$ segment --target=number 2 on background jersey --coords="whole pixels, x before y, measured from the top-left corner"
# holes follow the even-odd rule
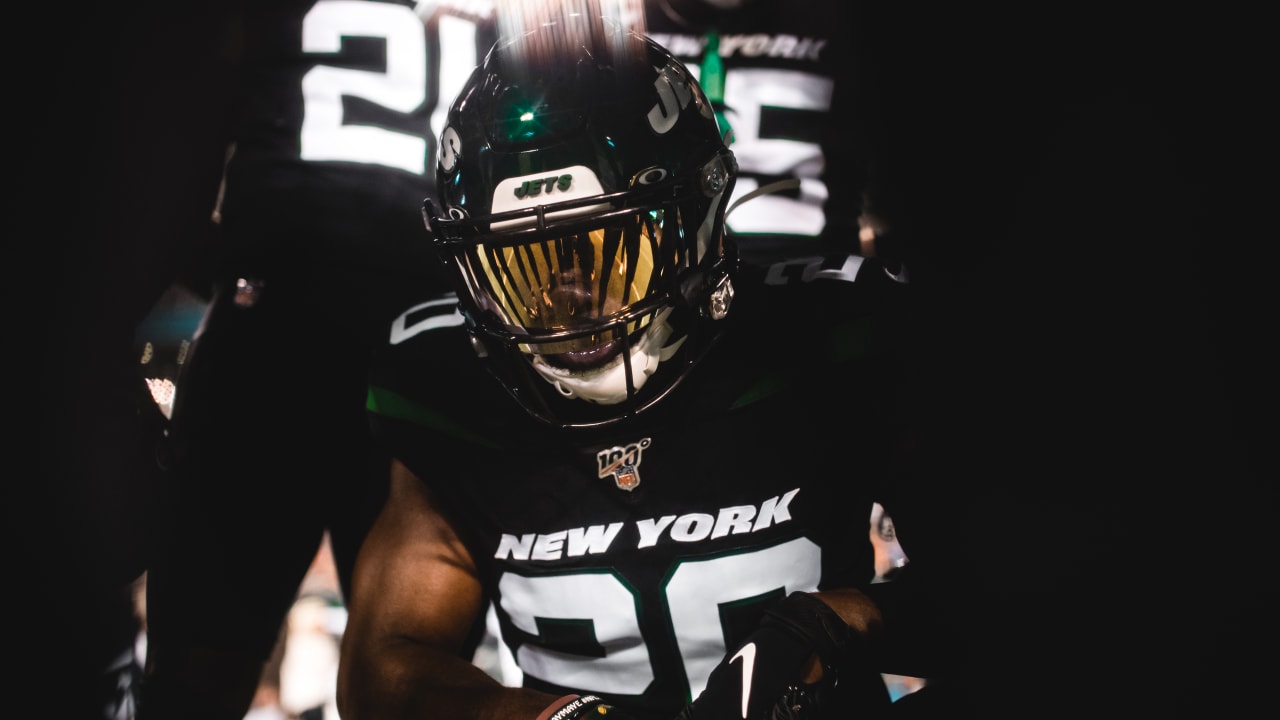
[[[410,6],[365,0],[319,0],[305,16],[302,29],[302,51],[315,54],[335,54],[341,51],[344,37],[377,37],[386,41],[385,69],[381,71],[361,70],[319,64],[306,73],[302,81],[304,112],[299,141],[302,161],[334,161],[381,165],[423,176],[431,166],[428,162],[429,137],[376,126],[344,124],[343,96],[358,97],[397,112],[409,113],[432,101],[430,128],[433,137],[439,135],[448,103],[464,83],[476,59],[475,23],[457,17],[442,17],[436,41],[440,44],[437,99],[429,98],[429,59],[425,24]],[[442,108],[440,98],[447,99]]]

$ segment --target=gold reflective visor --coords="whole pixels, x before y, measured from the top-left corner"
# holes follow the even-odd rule
[[[665,290],[664,273],[674,274],[684,259],[676,256],[678,243],[663,244],[664,209],[642,210],[612,218],[607,226],[575,231],[519,244],[477,243],[467,254],[478,300],[501,317],[518,335],[573,334],[574,330],[604,329],[610,320],[618,320],[629,308]],[[585,349],[616,338],[616,328],[605,337],[590,334],[547,347],[540,345],[533,351],[543,354]],[[640,329],[648,319],[629,318],[626,333]]]

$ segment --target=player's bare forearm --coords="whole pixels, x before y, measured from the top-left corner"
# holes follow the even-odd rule
[[[874,601],[861,591],[852,588],[821,591],[812,593],[816,597],[822,600],[835,611],[859,635],[869,637],[878,632],[883,619],[879,608]]]
[[[426,718],[445,720],[532,720],[557,697],[528,689],[503,686],[478,667],[462,658],[406,640],[386,642],[377,649],[376,658],[370,657],[370,652],[351,649],[344,662],[348,664],[339,681],[340,713],[344,720],[419,720]]]
[[[393,464],[389,497],[362,547],[356,566],[347,627],[343,635],[338,684],[339,710],[343,720],[452,720],[532,720],[556,698],[543,693],[503,686],[465,657],[468,634],[485,611],[486,601],[472,560],[453,528],[452,522],[429,488],[399,462]]]
[[[874,601],[859,590],[851,588],[814,592],[812,594],[833,609],[855,633],[865,641],[878,634],[882,624],[882,616]],[[816,653],[810,661],[804,681],[811,683],[819,681],[822,677],[822,665]]]

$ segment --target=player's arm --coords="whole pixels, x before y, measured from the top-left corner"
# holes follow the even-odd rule
[[[490,720],[533,720],[558,698],[532,690],[504,687],[462,655],[471,628],[485,609],[483,592],[472,560],[429,488],[398,461],[392,467],[389,497],[361,550],[355,567],[349,619],[343,638],[338,684],[338,701],[343,720],[384,720],[392,718]]]

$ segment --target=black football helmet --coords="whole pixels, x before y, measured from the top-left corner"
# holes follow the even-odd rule
[[[536,418],[563,428],[605,426],[647,409],[670,392],[702,356],[716,335],[732,299],[736,254],[724,233],[724,212],[736,175],[736,161],[722,140],[711,107],[691,73],[665,49],[648,38],[605,22],[578,33],[550,21],[496,43],[453,103],[441,139],[437,198],[427,198],[423,211],[435,248],[456,281],[460,306],[477,351],[513,397]]]

